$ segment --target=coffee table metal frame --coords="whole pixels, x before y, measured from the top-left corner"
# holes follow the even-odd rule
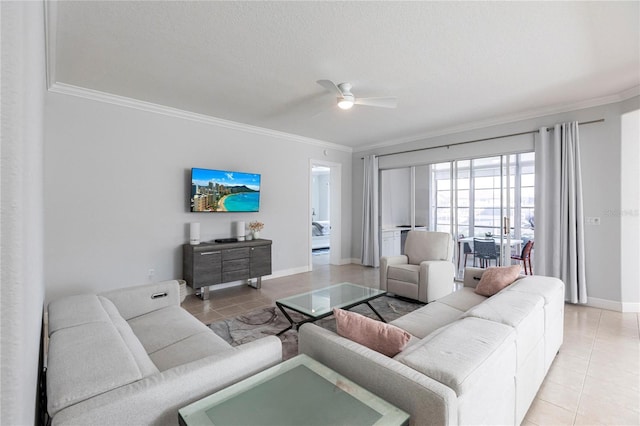
[[[292,296],[287,298],[276,300],[276,305],[284,315],[291,325],[277,334],[278,336],[291,329],[297,330],[303,324],[316,321],[327,317],[333,315],[333,308],[338,308],[348,310],[358,305],[365,304],[371,309],[382,322],[387,322],[373,307],[369,302],[388,293],[383,290],[379,290],[346,282]],[[321,293],[341,286],[345,286],[360,287],[369,290],[375,290],[375,293],[343,303],[331,304],[327,310],[315,315],[297,308],[291,304],[287,304],[287,300],[292,298]],[[299,322],[295,322],[286,311],[285,308],[309,317]]]

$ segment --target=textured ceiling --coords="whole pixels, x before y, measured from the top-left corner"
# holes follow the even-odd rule
[[[58,82],[357,148],[393,143],[476,124],[499,122],[619,94],[640,85],[640,2],[230,2],[62,1],[51,4],[55,39],[54,80]],[[335,96],[315,83],[320,79],[352,83],[355,96],[398,96],[398,109],[357,106],[347,112],[337,109]]]

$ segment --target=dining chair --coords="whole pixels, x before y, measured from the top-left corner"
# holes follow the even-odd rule
[[[473,242],[474,244],[475,257],[480,258],[480,268],[486,268],[489,264],[490,260],[496,260],[496,267],[498,264],[498,253],[496,249],[496,244],[494,238],[484,239],[474,238]]]
[[[511,255],[511,259],[522,261],[524,266],[525,275],[533,275],[531,260],[531,251],[535,242],[529,239],[524,246],[520,255]],[[527,264],[528,266],[528,272],[527,269]]]
[[[464,242],[463,244],[464,262],[464,266],[466,269],[467,263],[467,258],[469,255],[473,255],[473,265],[475,268],[475,253],[468,242]],[[459,241],[463,238],[465,238],[464,234],[460,234],[459,237]]]

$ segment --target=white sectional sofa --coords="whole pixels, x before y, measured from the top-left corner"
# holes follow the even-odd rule
[[[62,298],[48,305],[49,339],[46,380],[47,384],[47,409],[54,425],[154,425],[178,423],[178,409],[280,362],[282,358],[281,341],[275,336],[267,337],[233,348],[180,306],[179,284],[176,280],[161,283],[127,288],[96,295],[81,295]]]
[[[392,322],[412,335],[408,345],[392,359],[313,324],[305,324],[299,331],[299,352],[304,353],[323,363],[409,413],[413,425],[521,424],[563,340],[564,300],[564,284],[558,279],[540,276],[523,277],[490,298],[475,294],[474,289],[483,273],[483,269],[467,268],[463,288]]]

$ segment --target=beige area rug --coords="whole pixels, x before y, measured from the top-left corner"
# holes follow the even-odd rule
[[[275,335],[289,326],[289,322],[276,306],[255,310],[236,317],[215,322],[209,325],[214,332],[234,347],[269,335]],[[387,296],[383,296],[369,302],[375,308],[386,321],[390,322],[424,305],[424,304]],[[298,354],[298,331],[290,330],[277,337],[281,338],[283,350],[283,361]],[[367,305],[363,304],[352,308],[351,311],[359,313],[371,318],[378,319]],[[335,319],[331,316],[315,322],[317,325],[335,332]],[[305,319],[303,315],[287,310],[292,319],[297,322]]]

